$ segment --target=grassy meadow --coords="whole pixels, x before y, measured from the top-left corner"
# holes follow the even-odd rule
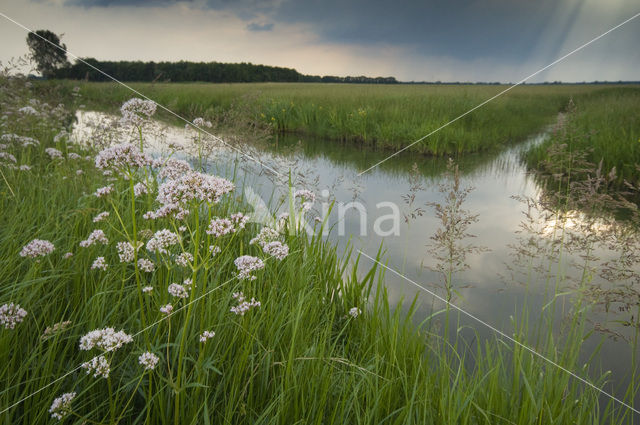
[[[374,267],[363,275],[326,240],[297,231],[294,217],[304,215],[305,194],[292,195],[290,215],[279,231],[243,222],[246,205],[231,181],[203,173],[192,165],[163,158],[151,158],[144,147],[144,120],[154,114],[145,102],[129,103],[125,120],[140,132],[141,140],[100,150],[91,143],[73,144],[67,136],[74,108],[53,107],[68,96],[69,86],[31,85],[19,79],[3,77],[0,164],[0,377],[0,423],[157,424],[565,424],[633,423],[632,412],[524,349],[497,337],[472,346],[459,335],[458,316],[447,308],[416,326],[412,307],[408,312],[388,304],[383,271]],[[234,85],[193,85],[138,85],[147,95],[189,118],[208,117],[259,86],[263,93],[257,101],[266,117],[277,115],[284,130],[327,131],[327,135],[402,142],[423,133],[500,87],[417,87]],[[446,132],[447,137],[458,134],[463,145],[429,142],[429,152],[484,149],[487,138],[519,139],[552,122],[570,94],[609,89],[584,87],[524,88]],[[589,304],[578,295],[560,337],[553,334],[553,307],[530,317],[525,307],[513,320],[509,335],[601,388],[610,377],[579,359]],[[107,84],[81,84],[82,102],[115,108],[132,95]],[[624,401],[633,404],[638,384],[633,377]],[[360,128],[344,118],[364,107]],[[451,202],[456,203],[457,182],[451,181]],[[556,259],[563,243],[550,243]],[[549,90],[544,99],[532,93],[537,90]],[[550,305],[555,306],[556,296],[551,285]]]
[[[227,84],[193,83],[130,83],[132,87],[183,116],[202,116],[212,121],[223,120],[234,110],[246,125],[265,127],[274,134],[297,133],[316,137],[369,145],[390,151],[399,149],[419,139],[508,87],[504,85],[382,85],[291,83],[253,83]],[[628,102],[632,102],[640,89],[634,86],[570,85],[532,86],[526,85],[517,87],[412,147],[410,151],[433,155],[446,155],[493,150],[524,139],[543,130],[556,121],[558,113],[564,110],[572,97],[576,101],[583,98],[606,99],[633,93]],[[131,96],[129,90],[114,83],[67,82],[67,88],[79,85],[87,107],[114,111]]]

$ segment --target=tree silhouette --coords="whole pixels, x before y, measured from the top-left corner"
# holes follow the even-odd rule
[[[52,76],[56,69],[68,65],[66,50],[66,45],[60,43],[60,37],[54,33],[48,30],[39,30],[34,32],[30,32],[27,36],[27,44],[32,53],[33,59],[36,63],[37,70],[45,77]]]

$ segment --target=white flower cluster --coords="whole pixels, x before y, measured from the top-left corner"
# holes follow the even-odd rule
[[[76,160],[80,160],[82,157],[82,156],[74,152],[69,152],[67,156],[68,159]]]
[[[206,233],[212,235],[216,237],[220,237],[230,233],[234,233],[239,230],[244,229],[249,218],[240,213],[235,213],[237,214],[232,214],[230,218],[220,218],[216,217],[212,218]]]
[[[215,336],[215,332],[206,330],[200,336],[200,342],[205,343],[206,343],[207,340],[212,338]]]
[[[355,307],[354,307],[349,310],[348,314],[354,318],[358,317],[361,313],[361,311],[359,308]]]
[[[12,142],[21,144],[24,148],[31,146],[39,146],[40,142],[34,138],[26,136],[22,136],[15,134],[4,134],[0,137],[0,141],[5,142]]]
[[[257,276],[253,276],[251,273],[257,270],[263,269],[265,265],[261,259],[251,256],[245,255],[235,259],[234,262],[238,270],[238,274],[237,277],[241,280],[247,279],[248,280],[255,280]]]
[[[210,245],[209,248],[210,254],[211,252],[212,257],[216,255],[221,252],[221,248],[218,246],[214,245]]]
[[[132,125],[140,127],[155,113],[157,106],[155,102],[138,98],[132,98],[124,103],[121,107],[121,111],[122,115],[121,122],[124,125]]]
[[[97,189],[94,194],[96,197],[100,198],[110,194],[114,191],[114,189],[113,185],[107,185],[109,186],[102,187]]]
[[[167,248],[176,244],[180,243],[180,237],[176,234],[167,229],[163,229],[158,231],[151,237],[147,243],[146,247],[148,251],[154,252],[156,251],[164,254],[168,253]]]
[[[148,193],[148,189],[147,185],[141,182],[136,184],[135,184],[133,189],[135,198],[140,196]]]
[[[151,293],[153,291],[153,287],[151,286],[146,286],[142,288],[142,292],[145,293]]]
[[[190,262],[193,262],[194,258],[193,255],[187,252],[183,252],[175,257],[175,263],[182,267],[188,267]]]
[[[149,273],[153,272],[155,269],[155,265],[151,260],[147,259],[139,259],[137,265],[138,263],[138,268],[143,271]]]
[[[109,363],[106,358],[102,355],[93,358],[89,361],[82,364],[81,367],[87,370],[86,373],[89,374],[93,371],[93,377],[101,376],[105,379],[109,377],[110,369]]]
[[[62,152],[60,150],[50,147],[48,148],[46,148],[45,151],[49,156],[52,159],[64,159]]]
[[[24,164],[25,165],[20,165],[19,169],[22,171],[27,171],[31,170],[31,166]]]
[[[63,255],[63,259],[68,259],[72,257],[73,257],[73,253],[72,252],[68,252]]]
[[[31,106],[26,106],[24,107],[20,108],[19,107],[18,112],[25,115],[35,115],[35,116],[39,115],[37,111]]]
[[[280,239],[280,235],[277,230],[266,226],[261,229],[259,233],[255,238],[251,239],[250,244],[257,244],[262,247],[271,242],[276,241]]]
[[[138,147],[132,144],[125,143],[106,148],[98,153],[95,159],[95,163],[96,167],[102,170],[115,170],[121,172],[126,172],[136,168],[140,168],[152,165],[153,161],[150,155],[139,151]]]
[[[23,321],[27,314],[27,311],[21,308],[19,304],[10,303],[0,306],[0,325],[4,326],[5,329],[14,329],[15,325]]]
[[[7,152],[0,151],[0,163],[2,163],[2,161],[7,161],[13,163],[14,165],[17,161],[14,155],[11,154]]]
[[[160,308],[160,312],[165,314],[168,315],[172,313],[173,309],[173,308],[172,304],[166,304]]]
[[[68,392],[70,393],[65,393],[55,399],[52,404],[48,412],[51,413],[51,417],[58,420],[61,420],[68,415],[71,411],[71,402],[76,396],[76,392]]]
[[[147,220],[156,219],[170,216],[174,215],[176,219],[181,220],[189,215],[189,210],[183,208],[176,204],[168,204],[164,205],[155,211],[149,211],[144,214],[143,218]]]
[[[104,257],[100,256],[95,259],[93,263],[92,262],[91,270],[99,269],[103,271],[107,271],[108,265],[105,260]]]
[[[108,244],[108,239],[105,234],[103,230],[97,229],[91,233],[87,239],[80,242],[79,245],[84,248],[89,247],[97,243],[100,243],[104,245]]]
[[[289,253],[289,247],[285,244],[279,241],[272,241],[262,246],[263,252],[280,260],[284,259]]]
[[[212,203],[217,203],[222,196],[230,192],[234,189],[234,184],[228,180],[217,176],[191,171],[174,180],[169,180],[160,185],[158,192],[157,200],[164,205],[176,205],[181,206],[193,201]]]
[[[22,257],[26,257],[33,258],[45,256],[49,254],[54,251],[55,247],[50,241],[44,240],[34,239],[23,247],[19,255]]]
[[[170,158],[165,160],[156,160],[153,164],[161,169],[158,173],[158,178],[163,179],[169,179],[173,180],[177,179],[184,174],[192,171],[192,167],[187,161],[179,159],[174,158]]]
[[[182,285],[175,283],[173,283],[169,285],[168,290],[169,294],[177,298],[187,298],[188,296],[188,292],[186,288]]]
[[[242,316],[253,307],[258,307],[262,304],[254,298],[247,302],[244,295],[241,291],[237,293],[233,293],[233,298],[237,300],[238,305],[234,307],[231,307],[230,311],[238,315]]]
[[[112,328],[103,328],[94,330],[81,337],[79,346],[80,350],[88,351],[96,347],[105,351],[112,351],[118,349],[127,343],[131,343],[134,339],[122,330],[117,332]]]
[[[120,261],[121,262],[131,262],[135,259],[135,254],[133,246],[130,242],[119,242],[116,244]],[[137,251],[143,246],[143,242],[138,242],[138,246]]]
[[[150,352],[145,352],[138,357],[139,363],[140,365],[144,366],[145,370],[152,370],[155,368],[159,361],[159,357],[154,354]]]
[[[110,215],[110,213],[106,211],[105,211],[98,214],[93,218],[93,222],[96,223],[101,222],[107,219]]]
[[[294,198],[300,198],[302,201],[302,211],[309,211],[312,207],[315,202],[316,197],[314,193],[310,191],[305,189],[300,189],[302,190],[297,190],[294,194]]]

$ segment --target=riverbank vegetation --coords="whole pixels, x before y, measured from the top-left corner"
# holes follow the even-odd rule
[[[3,77],[0,166],[0,260],[0,423],[173,423],[289,424],[293,423],[510,424],[631,422],[633,412],[598,393],[609,377],[594,364],[578,362],[589,303],[579,290],[570,310],[563,311],[561,336],[555,335],[557,295],[565,289],[560,279],[549,285],[551,306],[529,318],[526,307],[514,317],[508,335],[595,385],[586,385],[522,347],[497,337],[479,342],[463,338],[458,316],[448,308],[416,325],[413,315],[418,301],[407,311],[388,305],[382,268],[370,267],[367,273],[357,273],[357,265],[337,256],[335,247],[321,238],[297,231],[294,216],[303,216],[314,195],[307,192],[292,193],[290,214],[274,229],[247,222],[249,211],[230,176],[213,176],[194,164],[169,157],[152,157],[146,149],[145,123],[157,111],[154,104],[135,99],[110,85],[82,85],[83,101],[112,105],[124,99],[121,124],[133,130],[134,139],[107,147],[95,140],[75,142],[68,135],[73,112],[58,104],[66,87],[32,85],[19,79]],[[149,96],[192,118],[209,115],[217,108],[207,96],[193,98],[199,86],[188,87],[138,86],[152,90]],[[544,237],[529,260],[562,258],[563,240]],[[559,99],[528,124],[544,125],[563,103]],[[454,177],[448,190],[453,194],[439,211],[457,206],[458,180]],[[635,361],[625,401],[633,404],[637,389]],[[446,92],[415,108],[444,108]],[[456,227],[440,234],[443,246],[455,246]],[[407,99],[380,99],[380,109],[399,108]],[[462,108],[473,94],[462,88],[453,107]],[[517,107],[514,99],[509,112],[526,116],[532,104]],[[226,97],[229,105],[244,88],[229,86]],[[402,107],[408,114],[407,128],[419,114],[409,104]],[[449,274],[443,285],[455,292],[455,276]],[[561,239],[563,222],[557,219],[555,237]],[[467,123],[481,122],[500,118],[490,114]],[[565,265],[550,263],[559,276]],[[452,336],[439,329],[444,321]]]
[[[394,151],[414,142],[507,88],[503,85],[370,85],[304,84],[239,84],[167,83],[161,84],[139,83],[130,86],[182,116],[202,116],[215,123],[224,124],[224,117],[234,110],[242,111],[242,118],[245,126],[265,128],[274,135],[290,133],[367,145],[372,148]],[[474,152],[496,150],[507,145],[524,140],[554,124],[572,97],[577,102],[585,98],[618,108],[633,102],[640,90],[637,86],[579,85],[550,85],[546,86],[519,86],[411,147],[409,151],[432,155],[453,155]],[[78,83],[82,88],[83,102],[92,108],[115,111],[131,95],[129,90],[114,83],[86,83],[64,82],[69,89]]]

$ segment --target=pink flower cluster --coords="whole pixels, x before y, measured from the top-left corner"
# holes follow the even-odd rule
[[[161,179],[169,179],[173,180],[177,179],[182,175],[192,171],[192,167],[187,161],[179,159],[173,158],[169,158],[165,160],[156,160],[153,165],[161,168],[157,175]]]
[[[261,259],[251,256],[245,255],[235,259],[234,262],[238,270],[237,277],[241,280],[247,279],[248,280],[255,280],[257,276],[254,276],[250,273],[264,268],[264,263]]]
[[[253,298],[249,301],[246,301],[244,294],[242,292],[238,292],[233,294],[233,298],[237,300],[238,304],[237,306],[231,307],[230,311],[238,315],[242,316],[252,308],[261,306],[261,303]]]
[[[281,260],[288,256],[289,252],[289,247],[285,244],[279,241],[272,241],[262,246],[264,253],[268,255],[272,256],[279,260]]]
[[[22,257],[26,257],[33,258],[45,256],[49,254],[54,251],[55,247],[50,241],[44,240],[34,239],[23,247],[19,255]]]
[[[19,304],[10,303],[0,306],[0,325],[4,326],[5,329],[14,329],[15,325],[23,321],[27,314],[27,311],[21,308]]]
[[[207,230],[206,229],[206,233],[217,237],[223,236],[230,233],[234,233],[238,230],[244,229],[249,218],[240,213],[235,213],[237,214],[232,214],[230,218],[220,218],[214,217],[211,221]]]
[[[113,146],[105,149],[98,153],[95,159],[95,163],[96,167],[102,170],[115,170],[121,172],[129,171],[133,169],[152,165],[153,161],[150,155],[139,151],[138,147],[132,144],[125,143]]]
[[[168,253],[167,248],[176,244],[180,243],[180,237],[176,234],[167,229],[163,229],[156,232],[147,243],[146,247],[148,251],[154,252],[156,251],[164,254]]]
[[[124,103],[121,107],[121,111],[122,115],[121,122],[124,125],[133,125],[139,127],[143,125],[155,112],[157,106],[155,102],[138,98],[132,98]]]
[[[192,201],[205,202],[210,204],[218,202],[222,196],[230,192],[234,189],[234,184],[228,180],[223,178],[207,174],[191,171],[174,180],[169,180],[160,185],[158,192],[157,200],[164,205],[184,205]]]
[[[103,230],[97,229],[91,233],[87,239],[82,241],[79,243],[80,247],[85,247],[83,248],[89,247],[97,243],[100,243],[104,245],[108,244],[108,239],[105,234]]]

